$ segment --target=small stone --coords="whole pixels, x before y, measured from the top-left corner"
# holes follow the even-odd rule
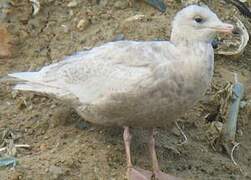
[[[116,1],[114,4],[114,7],[117,9],[122,9],[122,10],[127,8],[128,6],[128,2],[124,0],[120,1]]]
[[[43,143],[44,144],[41,144],[39,148],[41,152],[42,151],[45,151],[48,147],[48,145]]]
[[[66,25],[61,25],[61,26],[63,29],[64,33],[68,33],[69,31],[69,27]],[[54,108],[53,106],[52,108]]]
[[[44,140],[50,139],[49,138],[49,136],[44,136]]]
[[[23,173],[19,172],[13,172],[12,175],[7,179],[12,180],[22,180],[23,178]]]
[[[77,6],[78,4],[79,3],[75,0],[73,0],[67,4],[67,8],[68,7],[72,8]]]
[[[69,16],[73,16],[74,14],[73,10],[70,10],[69,12]]]
[[[78,29],[82,31],[82,30],[86,29],[89,25],[90,24],[88,20],[84,19],[82,19],[78,22],[77,27]]]

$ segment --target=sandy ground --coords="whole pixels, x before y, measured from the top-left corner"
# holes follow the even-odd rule
[[[9,168],[0,168],[0,180],[62,180],[125,180],[126,165],[124,149],[122,138],[122,129],[96,127],[83,121],[73,110],[54,100],[29,93],[11,93],[10,87],[1,85],[0,90],[0,133],[7,130],[13,134],[15,144],[31,144],[31,149],[18,149],[16,156],[18,163],[15,169]],[[41,8],[39,13],[33,17],[31,4],[27,1],[14,0],[9,16],[4,19],[13,40],[12,58],[0,59],[0,77],[10,72],[37,70],[47,64],[60,60],[65,56],[82,49],[92,47],[118,38],[123,34],[126,39],[143,40],[168,39],[170,32],[170,21],[177,10],[181,8],[181,4],[175,1],[165,1],[168,6],[167,12],[163,14],[142,2],[136,1],[133,7],[129,7],[125,1],[119,0],[101,0],[100,6],[93,0],[79,0],[76,7],[66,7],[70,1],[64,0],[41,0]],[[208,114],[218,114],[217,103],[212,99],[214,91],[210,89],[205,98],[178,122],[188,138],[188,142],[183,145],[177,145],[183,139],[176,127],[171,130],[158,130],[157,139],[157,149],[162,170],[186,179],[207,180],[234,180],[251,179],[251,125],[249,121],[251,117],[250,108],[242,109],[240,113],[236,140],[241,144],[234,155],[239,166],[234,165],[225,152],[215,151],[212,147],[209,139],[214,136],[215,130],[212,126],[215,119],[208,123],[204,118]],[[237,58],[220,56],[216,56],[216,67],[214,79],[214,84],[222,88],[227,81],[233,80],[232,72],[237,72],[242,82],[248,87],[250,83],[251,65],[251,44],[248,44],[244,54]],[[143,130],[134,130],[135,137],[133,144],[133,160],[136,165],[150,170],[150,164]],[[214,1],[210,5],[219,15],[223,19],[230,16],[234,7]],[[126,22],[125,19],[138,14],[146,15],[140,20]],[[251,25],[243,16],[242,19],[249,30]],[[251,98],[251,91],[247,88],[246,98]],[[82,20],[82,24],[78,23]]]

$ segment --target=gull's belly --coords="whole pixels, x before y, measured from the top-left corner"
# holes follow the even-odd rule
[[[86,120],[91,122],[97,124],[108,126],[124,126],[143,127],[147,128],[156,127],[168,127],[172,125],[174,121],[190,109],[203,95],[207,86],[208,82],[201,82],[201,85],[197,84],[198,87],[194,87],[189,83],[181,88],[174,91],[169,90],[164,88],[144,91],[138,94],[117,94],[113,96],[107,97],[97,103],[81,106],[77,108],[78,113]]]

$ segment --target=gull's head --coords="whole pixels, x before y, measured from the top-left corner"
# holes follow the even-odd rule
[[[234,30],[234,26],[230,24],[226,23],[224,23],[218,18],[216,14],[212,12],[209,8],[205,6],[191,5],[187,7],[178,12],[175,17],[172,24],[172,28],[171,41],[177,42],[182,41],[194,41],[211,42],[215,35],[220,32],[225,33],[230,33]]]

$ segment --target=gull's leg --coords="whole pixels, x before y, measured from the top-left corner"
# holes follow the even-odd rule
[[[124,140],[126,153],[127,163],[127,176],[129,180],[151,180],[151,175],[153,174],[149,171],[144,170],[139,168],[133,168],[132,162],[131,159],[130,147],[131,141],[132,136],[131,135],[129,131],[129,127],[124,127],[124,132],[123,136]]]
[[[149,148],[152,161],[152,165],[153,171],[152,179],[157,180],[181,180],[181,179],[171,175],[169,175],[161,171],[159,167],[157,156],[155,148],[155,139],[154,137],[155,133],[154,129],[151,129],[150,133],[149,144]]]
[[[132,7],[134,3],[134,0],[128,0],[129,7]]]
[[[132,163],[131,158],[130,149],[131,139],[132,137],[129,131],[129,127],[124,127],[124,131],[123,138],[124,140],[126,153],[127,163],[128,168],[131,168],[132,167]]]

